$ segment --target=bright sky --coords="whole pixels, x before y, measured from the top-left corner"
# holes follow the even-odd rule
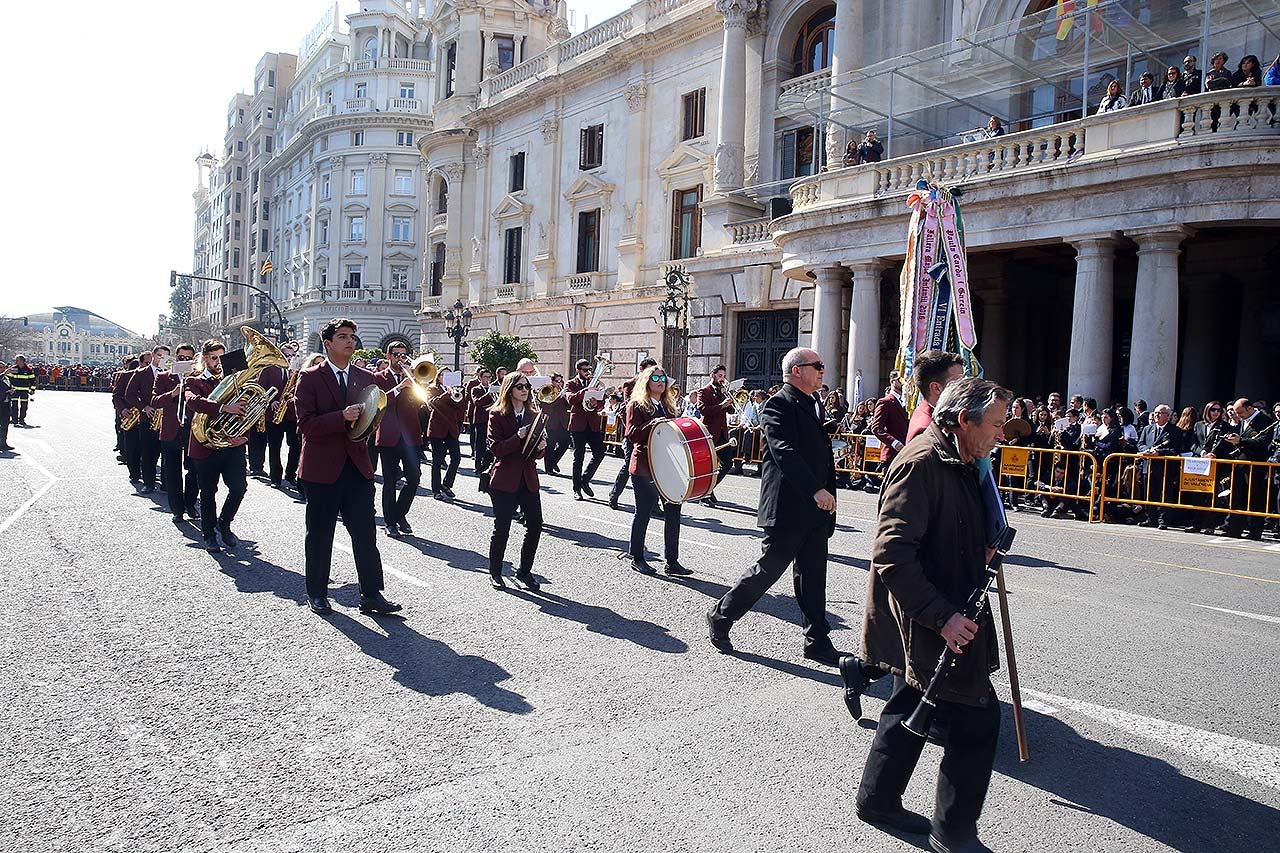
[[[74,20],[46,35],[15,38],[0,55],[0,71],[11,83],[8,132],[0,134],[0,161],[5,171],[5,203],[0,210],[0,249],[7,263],[0,285],[0,316],[21,316],[66,304],[86,308],[144,335],[155,333],[159,314],[168,312],[169,270],[189,271],[192,265],[195,157],[204,150],[221,150],[227,104],[236,92],[251,90],[254,65],[264,52],[297,52],[300,41],[330,6],[327,0],[220,0],[212,5],[170,0],[136,0],[130,3],[84,2],[62,7]],[[594,25],[632,5],[626,0],[569,0]],[[344,15],[358,8],[357,0],[339,0]]]

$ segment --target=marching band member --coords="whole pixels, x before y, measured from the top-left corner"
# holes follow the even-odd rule
[[[623,462],[617,475],[609,497],[609,506],[613,509],[619,509],[618,502],[626,486],[630,474],[628,461],[631,456],[631,444],[629,439],[625,437],[626,426],[624,421],[620,428],[624,434],[623,443]],[[639,371],[636,375],[622,383],[620,390],[624,408],[628,406],[635,386],[641,375],[646,369],[657,365],[656,359],[647,357],[640,362]]]
[[[676,401],[667,376],[660,366],[646,367],[637,377],[626,411],[626,437],[632,448],[629,465],[635,498],[635,511],[631,528],[630,543],[631,567],[642,574],[656,574],[645,558],[645,541],[648,523],[658,506],[659,492],[654,484],[648,456],[648,441],[656,420],[676,417]],[[667,501],[664,505],[664,573],[670,576],[691,575],[691,571],[681,565],[678,559],[682,504]]]
[[[265,457],[266,474],[272,487],[280,488],[284,473],[291,471],[296,475],[296,466],[300,448],[296,433],[296,418],[293,407],[283,397],[291,372],[287,367],[268,365],[261,371],[259,383],[265,388],[277,388],[277,395],[264,414],[265,432],[259,433],[256,429],[251,433],[250,454],[258,463],[256,472],[261,476],[262,457],[253,457],[255,440],[251,436],[261,436],[264,445],[262,453]],[[291,341],[280,345],[281,354],[287,359],[291,359],[297,354],[298,344]],[[289,459],[293,461],[292,469],[281,462],[281,448],[287,439],[289,450]],[[285,406],[285,413],[280,423],[275,422],[281,406]]]
[[[727,415],[736,408],[733,398],[727,391],[727,369],[722,363],[713,367],[709,383],[698,391],[698,406],[701,412],[701,418],[716,446],[727,445],[729,438]],[[716,486],[727,475],[736,452],[736,448],[731,445],[718,449],[719,465]],[[718,505],[713,491],[705,496],[704,503],[713,508]]]
[[[535,444],[527,454],[525,444],[538,412],[530,403],[532,392],[530,381],[524,373],[516,371],[505,378],[498,393],[498,400],[488,409],[487,447],[494,460],[489,492],[495,515],[489,553],[491,587],[503,590],[502,565],[512,521],[518,507],[522,511],[525,530],[516,581],[529,591],[538,591],[539,585],[531,572],[542,529],[542,511],[536,461],[546,450],[546,436],[534,437]]]
[[[116,414],[115,423],[118,457],[121,463],[126,465],[130,483],[137,483],[141,481],[140,465],[130,455],[130,439],[122,423],[128,410],[124,397],[132,372],[140,366],[137,358],[126,357],[120,370],[114,374],[111,384],[112,405]]]
[[[417,388],[400,383],[391,393],[386,412],[377,429],[375,441],[383,473],[383,485],[381,501],[384,527],[391,537],[414,533],[407,518],[421,479],[419,455],[421,433],[419,425],[419,411],[423,404]],[[408,358],[408,347],[402,342],[395,342],[389,347],[390,370],[393,375],[400,376],[404,375]],[[406,482],[397,496],[397,485],[402,473]]]
[[[464,400],[466,404],[465,422],[468,427],[468,435],[471,455],[475,461],[475,468],[478,474],[480,470],[479,457],[484,440],[484,434],[479,432],[476,427],[475,392],[477,388],[487,388],[491,381],[491,372],[481,365],[470,380],[464,385]],[[422,428],[424,433],[426,426],[425,421]]]
[[[152,427],[152,418],[155,411],[151,403],[155,381],[159,371],[159,360],[171,353],[168,346],[158,345],[153,348],[148,364],[131,373],[124,395],[125,407],[138,409],[141,413],[137,426],[126,433],[129,458],[135,460],[143,483],[141,494],[150,494],[155,491],[156,479],[156,465],[160,455],[159,434]]]
[[[481,492],[488,492],[490,480],[490,469],[493,459],[487,445],[489,409],[498,400],[489,382],[491,374],[487,369],[482,368],[477,374],[477,378],[483,380],[471,390],[472,430],[475,436],[473,440],[473,456],[475,467],[479,480],[478,487]]]
[[[516,371],[528,377],[541,375],[538,369],[535,361],[529,358],[521,358],[517,364]]]
[[[210,448],[200,443],[193,432],[189,437],[187,449],[189,458],[195,462],[200,496],[200,515],[204,546],[211,554],[221,551],[217,534],[221,532],[223,545],[228,548],[235,548],[240,541],[229,529],[247,489],[245,446],[247,437],[236,438],[227,448]],[[221,340],[211,339],[204,342],[201,355],[202,367],[200,374],[185,381],[186,410],[211,416],[221,414],[242,415],[244,411],[240,403],[218,404],[208,398],[221,379],[221,359],[226,349]],[[216,493],[219,477],[229,491],[220,514],[217,508]]]
[[[572,481],[575,500],[583,500],[583,494],[594,498],[590,483],[602,460],[604,453],[604,411],[603,400],[596,401],[595,412],[588,411],[585,406],[586,393],[592,374],[592,362],[586,359],[579,359],[575,364],[576,376],[567,382],[564,389],[569,408],[569,418],[568,427],[574,450]],[[584,470],[583,463],[588,446],[591,450],[591,460]]]
[[[461,427],[465,411],[464,400],[455,400],[443,385],[443,370],[436,379],[438,394],[426,404],[429,414],[426,436],[432,448],[432,490],[434,499],[450,503],[456,497],[452,489],[460,461],[460,441]],[[441,469],[445,467],[446,452],[448,456],[448,466],[442,478]]]
[[[360,607],[361,613],[390,614],[403,609],[384,597],[382,564],[376,541],[373,474],[366,443],[349,440],[347,429],[362,414],[363,404],[348,402],[372,383],[387,391],[399,384],[390,372],[374,374],[350,363],[356,347],[356,326],[350,319],[332,319],[320,331],[327,361],[302,372],[297,388],[297,413],[302,442],[300,477],[307,487],[305,558],[308,603],[313,612],[322,616],[332,613],[328,593],[334,532],[339,513],[349,534],[361,590]]]
[[[184,513],[192,519],[199,518],[196,503],[198,492],[198,480],[194,466],[183,466],[189,439],[189,424],[180,419],[186,410],[183,377],[170,370],[157,375],[152,393],[151,406],[162,412],[159,439],[162,459],[161,472],[173,522],[177,526],[184,522]],[[175,348],[178,361],[190,362],[196,358],[193,345],[182,343]]]
[[[559,473],[558,465],[561,459],[570,446],[570,435],[568,430],[569,416],[569,404],[564,395],[565,381],[561,374],[553,373],[551,377],[552,385],[561,393],[554,401],[541,405],[540,410],[546,415],[548,448],[544,457],[544,469],[548,476]]]

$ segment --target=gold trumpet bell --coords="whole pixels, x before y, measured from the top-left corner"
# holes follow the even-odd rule
[[[440,368],[435,364],[433,355],[428,353],[418,357],[408,366],[407,370],[411,378],[420,385],[428,386],[434,383]]]
[[[537,390],[536,395],[537,400],[540,405],[546,405],[553,402],[559,398],[562,391],[553,384],[547,384]]]

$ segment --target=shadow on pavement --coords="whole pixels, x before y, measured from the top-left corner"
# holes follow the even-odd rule
[[[801,625],[801,616],[798,605],[789,597],[785,597],[767,592],[757,603],[752,612],[763,613],[798,626]],[[659,578],[678,585],[687,587],[704,595],[713,600],[718,600],[729,590],[729,586],[695,576],[670,579],[659,576]],[[828,611],[828,620],[833,627],[844,625],[842,617]]]
[[[1180,852],[1197,853],[1204,851],[1252,853],[1276,847],[1276,828],[1280,826],[1280,811],[1184,775],[1179,769],[1160,759],[1088,740],[1060,719],[1027,710],[1025,714],[1032,755],[1028,764],[1019,763],[1014,739],[1011,708],[1005,704],[1001,747],[996,755],[996,771],[1061,798],[1049,801],[1056,806],[1095,813]]]
[[[1016,566],[1032,568],[1050,568],[1075,573],[1095,575],[1094,571],[1082,568],[1068,566],[1034,557],[1017,554],[1008,554],[1004,560],[1005,564]]]
[[[617,539],[592,530],[584,530],[548,524],[544,522],[543,534],[571,541],[578,546],[594,549],[603,549],[610,552],[619,551],[626,551],[629,547],[629,541],[624,528],[615,528],[621,532]],[[617,556],[611,553],[604,556]],[[626,566],[619,564],[620,569]]]
[[[584,626],[588,631],[609,637],[626,640],[655,651],[675,654],[687,652],[689,647],[681,640],[671,635],[666,627],[648,621],[626,617],[604,607],[589,605],[543,591],[532,593],[513,587],[509,592],[535,604],[546,614],[576,622]]]
[[[401,536],[397,541],[410,546],[426,556],[443,562],[451,567],[468,571],[488,573],[488,558],[486,553],[454,547],[441,542],[429,540],[414,534]]]

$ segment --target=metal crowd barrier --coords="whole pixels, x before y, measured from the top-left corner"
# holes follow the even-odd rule
[[[620,457],[623,455],[623,419],[620,415],[611,422],[606,420],[604,438],[604,444],[606,452],[611,452]]]
[[[742,426],[735,426],[730,429],[730,435],[737,440],[734,458],[735,468],[745,463],[760,465],[763,461],[764,446],[762,429],[758,427]]]
[[[876,436],[869,434],[838,433],[832,436],[836,472],[865,477],[869,476],[877,477],[881,475],[881,442]]]
[[[1276,487],[1280,482],[1280,463],[1216,458],[1144,456],[1140,454],[1116,453],[1107,457],[1102,467],[1102,484],[1097,520],[1102,520],[1108,507],[1135,506],[1180,510],[1196,514],[1187,520],[1207,529],[1216,526],[1214,514],[1280,519]]]
[[[62,375],[55,380],[46,375],[37,377],[37,390],[55,390],[101,392],[110,390],[111,376],[88,376]]]
[[[993,463],[1001,492],[1013,495],[1029,495],[1042,498],[1055,508],[1060,507],[1077,515],[1084,513],[1089,521],[1093,521],[1099,488],[1096,459],[1092,453],[1085,451],[1046,449],[999,444]]]

